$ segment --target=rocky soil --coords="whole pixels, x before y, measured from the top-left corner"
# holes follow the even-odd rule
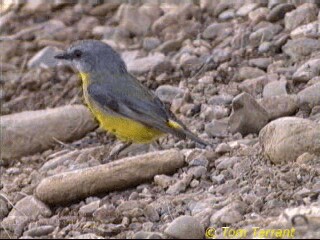
[[[254,238],[252,228],[273,229],[296,229],[294,237],[309,238],[320,238],[320,27],[320,4],[316,1],[206,1],[79,1],[75,3],[58,0],[49,2],[38,0],[12,4],[8,1],[1,2],[0,32],[1,92],[0,229],[0,238],[195,238],[214,237],[206,229],[215,228],[217,236],[224,237],[222,227],[249,230],[248,238]],[[190,141],[182,141],[170,136],[160,139],[162,150],[153,145],[132,145],[117,157],[122,160],[109,161],[108,156],[122,146],[114,137],[97,128],[97,124],[83,104],[79,77],[67,63],[56,61],[53,56],[73,42],[82,39],[96,39],[106,42],[121,53],[129,71],[156,93],[189,128],[212,145],[203,150]]]

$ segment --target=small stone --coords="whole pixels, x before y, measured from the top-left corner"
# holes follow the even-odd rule
[[[267,111],[261,106],[257,103],[253,97],[246,93],[243,93],[234,98],[232,105],[233,111],[229,119],[229,128],[232,133],[239,132],[244,135],[251,133],[258,133],[268,122],[269,117]]]
[[[146,34],[152,23],[152,19],[145,13],[143,12],[136,6],[128,4],[122,4],[118,9],[117,16],[119,16],[120,20],[120,26],[128,31],[133,34],[139,36]]]
[[[222,143],[218,145],[215,150],[216,153],[222,154],[230,152],[232,149],[229,144],[225,143]]]
[[[311,86],[308,87],[298,93],[299,103],[300,106],[304,104],[308,104],[311,107],[313,107],[317,105],[320,105],[320,93],[319,95],[320,89],[320,83],[316,83]]]
[[[171,177],[164,175],[156,175],[154,178],[155,185],[156,184],[160,186],[160,187],[165,188],[169,187],[174,181],[175,180]]]
[[[165,234],[166,234],[173,238],[180,239],[202,239],[204,236],[204,231],[203,227],[194,217],[188,216],[181,216],[177,218],[172,222],[169,225],[165,230]]]
[[[316,5],[312,3],[307,3],[300,5],[297,9],[292,11],[285,14],[285,29],[288,30],[292,30],[301,25],[309,23],[313,21],[317,20],[318,9],[317,5]]]
[[[92,215],[95,220],[102,221],[102,222],[106,220],[107,218],[110,219],[115,218],[116,214],[116,210],[114,206],[112,205],[103,205],[103,206],[95,210]]]
[[[307,82],[314,77],[318,76],[320,73],[320,59],[311,59],[298,68],[296,72],[293,74],[292,79],[296,82]]]
[[[185,90],[181,89],[181,88],[168,85],[161,85],[156,89],[155,94],[164,102],[171,103],[175,98],[179,98],[183,96],[185,92]]]
[[[140,232],[135,233],[133,237],[133,239],[162,239],[166,238],[160,233],[154,232],[138,231]]]
[[[249,79],[257,78],[266,74],[264,71],[258,68],[248,67],[243,67],[239,69],[239,72],[236,78],[237,81],[240,82],[244,80]]]
[[[192,167],[188,170],[188,174],[192,175],[193,177],[197,179],[202,177],[205,176],[206,172],[207,174],[207,168],[203,166],[194,166],[196,167]]]
[[[271,63],[272,63],[272,59],[270,58],[257,58],[253,59],[250,59],[249,61],[249,65],[255,67],[257,67],[263,70],[266,70]]]
[[[220,94],[222,95],[217,95],[213,96],[208,100],[208,104],[215,105],[222,105],[227,106],[232,103],[233,97],[232,95]]]
[[[236,16],[235,11],[234,9],[228,9],[224,11],[218,16],[218,19],[222,21],[226,21],[232,19]]]
[[[221,216],[220,221],[223,224],[235,224],[239,222],[243,219],[243,217],[239,212],[234,210],[234,211],[227,212],[225,215]]]
[[[259,3],[247,3],[249,4],[245,4],[237,10],[236,15],[242,17],[248,16],[247,15],[258,7],[259,7]]]
[[[268,8],[264,7],[259,7],[261,8],[258,8],[249,13],[249,15],[248,15],[250,20],[255,23],[258,23],[262,21],[266,20],[267,17],[270,11]]]
[[[41,67],[48,68],[57,66],[59,62],[63,62],[59,60],[54,58],[54,56],[62,52],[58,48],[52,47],[45,47],[35,55],[29,60],[27,65],[29,69],[30,68]]]
[[[258,51],[261,53],[266,53],[272,50],[274,45],[272,44],[274,43],[268,42],[262,42],[259,46]]]
[[[319,27],[319,23],[318,21],[314,21],[314,22],[304,25],[298,27],[290,32],[290,37],[293,39],[303,37],[308,37],[312,38],[319,35],[320,30]]]
[[[295,6],[293,4],[287,3],[283,3],[278,5],[271,10],[267,17],[267,20],[271,22],[275,22],[279,20],[283,19],[286,13],[291,11],[295,9]]]
[[[207,167],[209,163],[209,161],[205,158],[197,158],[195,159],[194,159],[189,162],[189,166],[200,166]]]
[[[5,201],[0,195],[0,220],[1,220],[7,216],[9,212],[9,207],[8,209],[7,201]]]
[[[148,205],[144,210],[144,214],[147,219],[152,222],[156,222],[160,220],[160,218],[159,214],[156,210],[155,208],[150,205]]]
[[[280,96],[276,96],[265,98],[264,98],[258,101],[261,106],[267,111],[269,116],[269,120],[273,120],[282,117],[294,115],[297,111],[299,107],[298,101],[298,97],[295,95],[278,95]]]
[[[219,158],[215,161],[216,169],[220,170],[229,169],[227,168],[232,168],[234,164],[241,161],[241,158],[237,157],[223,157]]]
[[[190,184],[191,189],[192,188],[197,188],[195,187],[199,186],[200,182],[198,180],[194,179],[193,179]]]
[[[296,160],[299,156],[305,152],[314,153],[312,154],[320,155],[320,124],[313,122],[309,120],[295,117],[285,117],[272,121],[261,130],[259,136],[260,143],[262,147],[264,155],[274,163],[292,162]]]
[[[178,51],[181,47],[182,41],[178,39],[172,39],[174,40],[169,40],[163,43],[159,46],[157,47],[156,51],[163,52],[161,53],[167,54],[171,52],[173,52]]]
[[[76,236],[76,237],[70,239],[104,239],[106,238],[97,235],[93,233],[86,233],[88,234],[84,234]]]
[[[216,212],[211,216],[210,221],[211,224],[218,224],[216,223],[225,224],[235,224],[243,219],[242,215],[246,212],[247,206],[245,203],[238,200],[236,200]]]
[[[275,35],[282,31],[282,27],[278,24],[272,24],[268,25],[266,27],[260,28],[254,32],[250,34],[249,40],[250,38],[250,44],[255,47],[260,46],[258,45],[262,42],[268,42],[272,40]]]
[[[319,41],[315,39],[303,38],[297,38],[299,39],[288,40],[286,44],[282,47],[283,52],[290,56],[294,61],[298,61],[300,59],[310,55],[310,54],[319,50],[320,48],[320,43]]]
[[[203,37],[206,39],[214,39],[218,37],[221,38],[226,37],[232,33],[232,29],[230,24],[228,23],[213,23],[206,28],[203,33]]]
[[[40,216],[45,217],[49,217],[52,215],[52,211],[48,208],[48,206],[34,197],[32,196],[27,196],[16,203],[15,207],[10,211],[9,217],[12,216],[20,216],[24,217],[26,216],[30,219],[35,219]]]
[[[224,118],[226,119],[218,120],[214,120],[210,123],[205,125],[205,132],[211,137],[226,137],[228,134],[228,118]]]
[[[170,186],[166,192],[167,194],[174,195],[178,194],[185,191],[188,186],[190,183],[192,179],[192,175],[186,175],[180,180],[179,180],[174,184]]]
[[[221,119],[227,117],[229,114],[229,109],[223,106],[216,105],[214,106],[203,104],[201,106],[201,112],[200,117],[204,119],[206,120],[204,121],[211,121],[214,119]]]
[[[211,177],[211,181],[215,184],[219,184],[219,185],[224,183],[225,181],[225,175],[221,174],[217,175],[216,177],[216,175],[212,175]]]
[[[79,213],[83,216],[90,217],[88,216],[92,216],[93,213],[98,209],[100,204],[100,200],[96,200],[98,201],[95,201],[83,206],[79,209]]]
[[[254,96],[260,95],[263,91],[264,86],[269,82],[269,78],[266,74],[265,76],[263,76],[251,79],[248,79],[244,81],[239,84],[238,89],[251,95]]]
[[[273,81],[266,84],[263,89],[263,97],[266,98],[270,97],[283,95],[287,95],[287,81]]]
[[[89,13],[94,16],[98,16],[105,17],[109,12],[113,11],[119,7],[120,3],[115,1],[111,1],[97,6],[91,9]]]
[[[128,71],[132,73],[133,74],[141,75],[142,74],[149,72],[152,68],[165,60],[165,56],[161,53],[156,53],[146,57],[135,59],[131,61],[127,62],[126,61]]]
[[[145,50],[150,51],[158,47],[161,43],[161,42],[158,38],[154,37],[147,37],[143,39],[143,47]]]
[[[50,225],[43,225],[45,226],[40,226],[32,228],[24,232],[24,236],[37,237],[44,236],[49,234],[53,232],[55,228],[56,227],[54,227]]]

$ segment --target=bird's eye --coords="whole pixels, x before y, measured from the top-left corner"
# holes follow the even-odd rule
[[[74,57],[76,58],[80,58],[82,55],[82,51],[81,51],[77,49],[74,51]]]

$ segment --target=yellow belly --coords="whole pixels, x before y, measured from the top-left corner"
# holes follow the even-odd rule
[[[149,127],[127,118],[113,116],[108,114],[104,111],[100,109],[91,101],[87,91],[87,87],[89,82],[89,78],[87,74],[81,73],[81,77],[83,81],[83,88],[84,98],[89,108],[93,114],[99,122],[101,127],[107,131],[112,133],[116,135],[120,140],[125,141],[137,143],[147,143],[155,140],[165,133],[163,133],[155,129]]]
[[[90,108],[95,117],[97,118],[102,128],[116,135],[120,140],[138,143],[147,143],[155,140],[160,137],[163,133],[159,131],[134,121],[127,118],[117,117],[105,114],[105,113],[100,111],[94,107],[91,106]]]

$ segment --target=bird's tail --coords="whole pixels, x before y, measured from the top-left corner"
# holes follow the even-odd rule
[[[176,134],[174,134],[180,138],[184,138],[182,139],[188,138],[196,142],[205,147],[208,146],[212,145],[210,144],[205,141],[201,139],[193,133],[186,128],[182,123],[178,123],[178,122],[173,120],[169,120],[168,124],[170,128],[174,129],[176,132]]]

